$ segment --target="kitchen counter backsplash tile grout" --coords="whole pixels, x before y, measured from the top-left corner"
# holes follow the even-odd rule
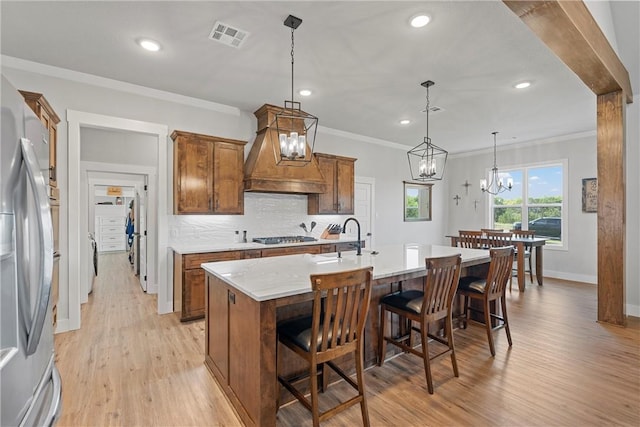
[[[234,243],[235,231],[239,229],[241,236],[243,230],[247,230],[247,239],[250,243],[254,237],[305,235],[318,238],[327,225],[334,223],[342,224],[349,215],[307,215],[307,195],[301,195],[259,193],[245,193],[245,200],[244,215],[170,215],[168,224],[170,239],[170,243],[175,243],[200,241],[226,243]],[[311,221],[318,223],[312,232],[307,233],[298,225],[303,221],[309,229]]]

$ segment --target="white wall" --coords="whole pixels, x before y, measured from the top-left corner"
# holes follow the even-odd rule
[[[336,136],[319,129],[315,147],[317,152],[336,154],[357,158],[355,165],[355,175],[375,179],[375,203],[374,210],[376,229],[371,231],[375,234],[376,246],[392,243],[410,242],[435,243],[442,243],[446,206],[442,200],[444,184],[440,182],[433,187],[433,220],[425,222],[403,222],[403,181],[410,178],[407,163],[406,151],[352,139],[344,135]],[[254,193],[245,193],[245,215],[207,216],[180,215],[171,217],[169,223],[172,242],[189,241],[200,239],[212,239],[222,242],[232,242],[235,230],[247,230],[249,239],[259,236],[305,234],[298,225],[304,221],[308,227],[311,221],[319,223],[313,233],[317,238],[324,227],[330,223],[342,223],[349,215],[307,215],[307,196],[301,195]],[[362,230],[363,234],[369,230]]]
[[[61,122],[58,126],[58,167],[60,171],[68,171],[68,136],[66,120],[68,110],[73,110],[154,123],[164,123],[171,129],[180,129],[238,139],[246,139],[253,134],[253,124],[251,115],[232,108],[221,108],[216,104],[202,101],[193,103],[199,107],[185,105],[185,97],[178,97],[177,102],[137,95],[120,90],[87,84],[41,74],[34,72],[9,68],[3,65],[2,72],[16,88],[43,93],[53,108],[61,118]],[[58,332],[66,330],[59,327],[69,323],[69,289],[78,290],[78,283],[69,284],[69,226],[77,228],[78,224],[68,224],[68,192],[69,184],[67,175],[63,172],[59,177],[58,184],[61,194],[60,231],[60,249],[62,256],[60,264],[59,324]],[[167,196],[171,201],[171,182],[159,190],[165,190]],[[158,216],[166,216],[170,214],[168,208],[166,212],[158,212]],[[172,170],[171,163],[167,162],[168,171]],[[74,264],[72,268],[77,269],[78,265]]]
[[[562,250],[546,245],[544,249],[544,272],[547,276],[593,283],[597,283],[597,213],[582,213],[581,199],[582,179],[597,177],[596,158],[596,137],[594,132],[592,135],[565,140],[530,143],[499,149],[497,155],[498,168],[505,169],[535,163],[568,159],[568,168],[566,172],[568,179],[567,223],[563,237],[567,242],[567,250]],[[453,199],[449,201],[449,221],[446,227],[449,233],[456,234],[459,229],[475,229],[490,226],[491,218],[488,211],[489,195],[480,193],[479,179],[487,174],[487,168],[493,164],[492,151],[455,155],[448,168],[451,198],[455,192],[463,198],[457,207]],[[473,185],[469,189],[469,196],[465,197],[463,184],[466,180]],[[473,200],[479,200],[477,211],[473,207]]]
[[[486,224],[486,201],[479,192],[478,181],[491,161],[491,151],[450,157],[444,180],[433,187],[433,220],[429,222],[403,223],[403,180],[409,180],[406,151],[374,143],[370,139],[319,128],[315,151],[356,157],[356,175],[375,178],[375,201],[376,245],[409,241],[427,243],[449,244],[445,236],[463,226],[477,228]],[[68,109],[165,124],[172,130],[176,129],[250,141],[244,151],[248,153],[255,134],[255,119],[251,112],[220,111],[201,102],[198,107],[153,98],[4,67],[1,71],[16,87],[43,93],[63,120],[59,128],[59,170],[67,170],[67,132],[64,120]],[[552,143],[528,143],[498,154],[499,167],[560,158],[569,158],[569,207],[570,211],[569,250],[556,252],[545,258],[545,273],[559,277],[595,282],[596,271],[595,214],[581,213],[581,178],[595,176],[595,135]],[[319,232],[323,224],[342,221],[346,217],[320,216],[306,217],[306,196],[255,194],[245,194],[246,212],[245,216],[172,216],[170,212],[158,213],[168,215],[169,241],[197,236],[232,240],[234,229],[248,230],[250,236],[299,233],[298,223],[317,220]],[[627,298],[629,314],[639,315],[640,297],[637,290],[638,240],[637,223],[628,229],[628,242],[627,261],[628,272],[635,267],[634,282],[627,280]],[[67,210],[66,201],[67,177],[61,174],[61,249],[64,255],[67,248]],[[635,157],[630,164],[637,165],[638,115],[636,101],[634,117],[629,112],[628,148]],[[628,169],[628,174],[635,174],[635,187],[628,185],[627,202],[638,212],[637,170]],[[61,273],[60,305],[64,306],[68,297],[67,279],[68,269],[63,258]],[[167,155],[169,174],[166,191],[170,201],[172,196],[172,151],[170,143]],[[462,186],[466,180],[473,184],[467,197]],[[458,207],[452,199],[456,193],[463,197]],[[473,207],[473,200],[480,201],[476,211]],[[59,307],[61,316],[66,309]]]
[[[101,129],[89,128],[81,128],[81,160],[95,162],[129,164],[153,167],[157,164],[157,138],[153,136],[131,132],[119,132]]]

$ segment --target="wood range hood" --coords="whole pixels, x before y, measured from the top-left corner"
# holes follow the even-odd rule
[[[319,168],[316,158],[311,154],[311,161],[302,165],[287,165],[285,161],[277,165],[277,154],[279,150],[279,141],[276,129],[269,126],[274,122],[275,115],[284,108],[266,104],[254,112],[258,121],[256,138],[245,163],[244,191],[251,192],[286,193],[303,194],[313,194],[324,193],[326,189],[325,179]]]

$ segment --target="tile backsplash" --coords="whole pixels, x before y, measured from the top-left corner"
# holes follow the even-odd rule
[[[259,193],[249,193],[244,193],[244,215],[174,215],[169,217],[169,229],[170,243],[190,243],[207,240],[222,243],[233,243],[236,229],[242,234],[243,230],[247,230],[247,238],[250,242],[254,237],[307,235],[318,238],[327,225],[331,223],[342,223],[350,216],[342,215],[307,215],[307,195]],[[318,223],[312,232],[306,234],[299,224],[305,223],[309,231],[311,221]]]

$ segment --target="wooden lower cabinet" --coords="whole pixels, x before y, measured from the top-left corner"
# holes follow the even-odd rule
[[[266,351],[263,347],[265,343],[274,341],[276,336],[276,309],[274,301],[259,302],[229,286],[218,278],[208,274],[206,287],[207,315],[205,327],[206,343],[205,364],[217,379],[224,392],[230,400],[245,425],[250,426],[268,426],[274,423],[269,414],[274,414],[276,410],[276,394],[278,390],[275,374],[276,360],[275,353]],[[259,375],[255,375],[257,366],[267,367]]]
[[[322,245],[309,245],[311,246],[288,247],[284,247],[264,249],[262,251],[261,257],[267,257],[287,255],[300,254],[318,254],[323,253],[322,249]]]
[[[325,244],[270,248],[206,253],[186,254],[174,253],[174,311],[180,311],[180,321],[189,321],[204,318],[206,302],[205,297],[205,271],[200,267],[202,263],[255,258],[299,254],[317,254],[335,252],[337,247],[342,247],[341,251],[356,250],[347,243],[339,244]]]
[[[207,330],[205,347],[207,359],[211,359],[220,375],[228,382],[229,368],[228,347],[219,345],[222,343],[228,343],[229,337],[229,305],[228,300],[230,296],[227,286],[211,286],[210,282],[206,289],[206,296],[207,308],[210,315],[205,326]],[[206,280],[211,281],[213,277],[207,277]]]
[[[228,251],[224,252],[189,254],[174,254],[174,310],[180,310],[180,321],[187,321],[204,318],[205,312],[205,275],[204,271],[201,267],[202,262],[203,263],[243,259],[243,251]]]

